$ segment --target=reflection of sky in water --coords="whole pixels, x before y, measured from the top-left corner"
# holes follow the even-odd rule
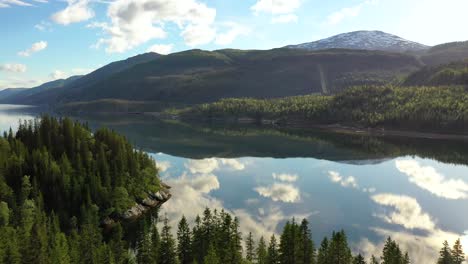
[[[307,217],[310,221],[316,243],[333,230],[347,230],[352,247],[362,249],[363,253],[380,255],[382,244],[385,238],[390,235],[411,253],[414,263],[428,263],[434,261],[444,239],[452,242],[468,229],[465,221],[467,209],[466,202],[468,195],[468,167],[449,165],[421,158],[404,157],[371,165],[351,165],[307,158],[278,159],[266,158],[213,159],[193,160],[175,157],[159,153],[152,155],[162,166],[164,180],[173,186],[174,196],[163,208],[175,226],[183,213],[192,221],[196,214],[201,213],[205,207],[222,208],[234,213],[240,218],[243,234],[251,231],[257,236],[279,232],[284,222],[294,216],[298,218]],[[465,248],[468,248],[468,241],[464,241]]]
[[[409,157],[402,157],[395,159],[383,159],[378,162],[360,161],[349,164],[309,158],[288,158],[284,159],[247,157],[235,159],[214,158],[201,160],[192,160],[159,153],[151,155],[157,160],[162,172],[162,178],[172,186],[173,197],[163,207],[163,212],[167,213],[173,224],[175,230],[177,222],[183,213],[191,220],[206,207],[224,209],[235,214],[240,218],[242,233],[253,232],[257,237],[261,235],[269,236],[280,231],[285,221],[293,217],[309,219],[316,244],[334,230],[345,229],[353,248],[364,250],[360,253],[380,255],[382,244],[386,237],[391,236],[410,252],[414,263],[433,263],[444,239],[451,243],[468,229],[467,217],[468,183],[468,167],[441,163],[433,160]],[[0,132],[17,127],[19,119],[32,119],[36,114],[29,114],[18,111],[3,111],[5,106],[0,105]],[[145,136],[138,147],[144,147],[153,139]],[[464,248],[468,249],[468,238],[462,238]],[[126,131],[123,127],[112,127],[121,133]],[[165,137],[158,135],[157,139],[163,142]]]
[[[11,127],[14,131],[18,128],[19,120],[29,120],[34,118],[34,115],[18,112],[23,109],[28,108],[28,106],[23,106],[1,105],[0,103],[0,112],[1,110],[0,117],[0,132],[3,133],[3,131],[8,131]],[[4,110],[9,110],[7,111],[3,111]]]

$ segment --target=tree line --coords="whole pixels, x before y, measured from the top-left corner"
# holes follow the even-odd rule
[[[209,120],[250,118],[261,124],[265,120],[282,125],[318,125],[337,124],[365,127],[390,128],[414,130],[425,130],[464,133],[468,124],[468,88],[460,87],[398,87],[389,85],[387,86],[361,86],[348,89],[335,95],[309,95],[272,99],[230,98],[207,104],[203,104],[179,110],[168,111],[168,113],[177,115],[184,119],[207,119]]]

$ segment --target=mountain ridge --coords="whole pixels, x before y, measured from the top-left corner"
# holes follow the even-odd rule
[[[308,42],[296,45],[289,45],[285,48],[298,49],[313,50],[332,49],[336,48],[343,49],[353,49],[376,50],[395,52],[414,52],[423,51],[429,49],[430,47],[426,45],[404,39],[398,36],[381,31],[374,30],[374,31],[361,30],[351,32],[343,33],[326,38],[311,42]]]

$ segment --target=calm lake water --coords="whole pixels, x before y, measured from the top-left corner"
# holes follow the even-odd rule
[[[206,207],[224,209],[240,217],[242,233],[252,232],[257,236],[269,236],[280,231],[285,221],[292,218],[308,218],[317,245],[324,236],[335,230],[343,229],[347,232],[352,248],[368,256],[372,254],[379,255],[386,236],[392,236],[404,249],[409,251],[414,263],[434,263],[443,240],[447,240],[452,244],[460,236],[465,249],[468,249],[468,153],[468,142],[430,140],[337,135],[321,132],[290,130],[277,130],[255,127],[192,126],[173,121],[165,122],[149,117],[133,116],[74,117],[87,123],[93,128],[106,126],[126,135],[135,146],[151,154],[162,171],[161,176],[172,188],[173,198],[163,206],[162,213],[167,215],[175,227],[182,214],[191,220]],[[37,115],[33,108],[22,108],[0,105],[0,132],[17,126],[18,120],[32,119]]]

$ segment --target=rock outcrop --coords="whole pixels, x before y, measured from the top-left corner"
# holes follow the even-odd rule
[[[105,227],[112,227],[116,223],[122,221],[132,221],[138,219],[151,209],[161,206],[165,202],[170,199],[172,195],[169,191],[171,187],[164,183],[161,183],[161,190],[155,193],[149,192],[147,197],[141,201],[138,202],[133,206],[126,211],[120,214],[111,215],[107,217],[101,221],[101,226]]]

